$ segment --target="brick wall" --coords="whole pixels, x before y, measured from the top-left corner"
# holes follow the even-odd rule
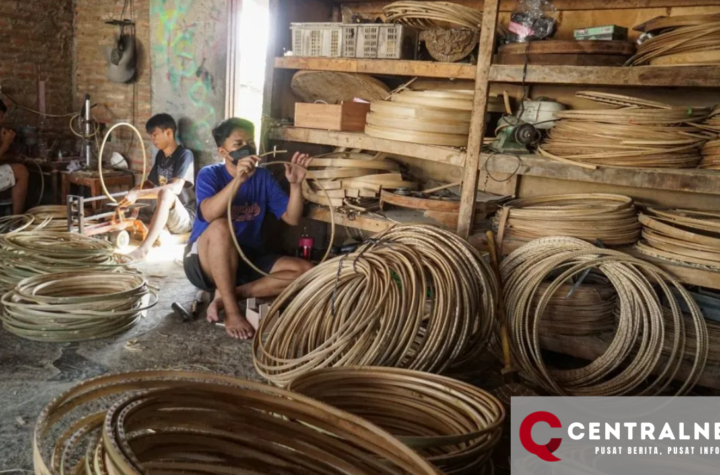
[[[72,0],[0,0],[0,87],[23,105],[36,109],[38,105],[38,81],[46,81],[46,112],[57,114],[69,113],[72,109],[73,17]],[[67,136],[67,124],[69,119],[47,119],[43,125],[40,116],[21,110],[14,110],[7,119],[11,126],[28,125],[43,126],[50,141],[62,134]]]
[[[134,0],[134,18],[136,25],[136,33],[138,45],[137,80],[129,84],[119,84],[109,81],[106,77],[107,64],[103,52],[104,47],[111,44],[119,28],[104,24],[105,21],[119,17],[123,7],[123,0],[75,0],[75,105],[80,106],[86,93],[91,94],[91,101],[99,103],[93,112],[95,119],[111,125],[120,122],[129,122],[137,127],[144,138],[148,154],[150,144],[144,126],[152,114],[151,107],[151,76],[150,55],[149,0]],[[107,150],[118,152],[130,160],[132,168],[137,171],[142,170],[142,154],[139,142],[130,128],[121,128],[114,131],[112,142],[108,144]],[[148,168],[151,164],[151,157],[148,157]],[[109,156],[109,152],[105,151],[105,157]]]

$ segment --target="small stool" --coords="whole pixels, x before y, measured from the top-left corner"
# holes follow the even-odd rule
[[[12,214],[12,207],[13,203],[11,199],[4,199],[0,198],[0,217],[3,217],[8,216]]]

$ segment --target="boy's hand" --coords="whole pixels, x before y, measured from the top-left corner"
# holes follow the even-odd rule
[[[288,164],[285,165],[286,171],[286,177],[289,183],[294,184],[299,184],[305,179],[308,167],[314,159],[307,154],[301,154],[297,151],[292,158],[291,163],[297,165],[295,166]]]
[[[257,167],[257,165],[262,159],[256,156],[250,156],[252,157],[247,157],[239,161],[238,162],[235,167],[235,175],[234,180],[240,184],[240,185],[244,183],[251,177],[252,177]]]
[[[122,208],[126,208],[134,204],[135,204],[139,197],[138,191],[136,190],[131,190],[123,199],[119,204],[118,206]]]

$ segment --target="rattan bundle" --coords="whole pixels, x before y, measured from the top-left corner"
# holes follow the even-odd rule
[[[60,232],[68,230],[67,215],[67,207],[60,205],[48,205],[33,208],[27,211],[27,214],[34,217],[35,221],[26,230],[33,231],[41,230],[45,232]]]
[[[448,475],[476,475],[481,474],[501,436],[505,412],[502,404],[490,394],[471,385],[445,377],[415,371],[374,367],[356,368],[328,368],[314,371],[295,379],[289,389],[356,415],[378,425],[392,434]]]
[[[9,234],[0,235],[0,290],[6,291],[11,289],[22,280],[29,277],[51,273],[68,272],[83,270],[90,271],[96,270],[119,271],[126,270],[126,264],[129,260],[124,256],[115,254],[114,249],[108,242],[74,233],[62,232],[18,232]]]
[[[571,283],[561,285],[552,296],[546,306],[545,313],[541,318],[540,334],[555,337],[559,335],[568,336],[593,336],[613,329],[615,325],[614,311],[617,305],[617,294],[608,280],[600,275],[589,274],[579,285]],[[539,288],[535,300],[535,305],[540,304],[541,296],[549,289],[550,283],[542,283]]]
[[[661,17],[652,20],[641,26],[643,31],[656,34],[643,42],[638,48],[637,54],[627,62],[633,65],[676,66],[699,65],[715,65],[720,64],[720,14],[705,14],[674,17]]]
[[[457,4],[448,2],[400,1],[385,6],[383,10],[388,23],[398,23],[421,29],[443,28],[452,25],[478,30],[482,27],[482,11]]]
[[[525,376],[552,394],[583,396],[654,395],[662,393],[676,377],[680,368],[688,368],[687,375],[675,394],[686,394],[697,382],[705,367],[708,351],[708,335],[704,319],[692,296],[670,275],[651,264],[618,251],[596,247],[578,239],[560,237],[537,239],[518,249],[503,261],[501,270],[504,290],[505,314],[510,337],[513,358]],[[603,273],[618,293],[618,321],[612,341],[602,355],[582,368],[563,370],[546,367],[541,350],[539,334],[546,308],[554,293],[570,279],[583,274],[588,268]],[[689,358],[684,350],[688,345],[688,325],[694,326],[695,351]],[[673,292],[677,292],[690,311],[690,320],[684,317]],[[663,294],[671,305],[671,318],[667,320],[660,302]],[[664,340],[667,333],[673,333],[672,346],[664,349]],[[540,284],[544,282],[551,284],[541,291]]]
[[[374,366],[399,367],[436,373],[475,358],[483,350],[491,335],[497,298],[497,280],[488,265],[474,248],[454,234],[433,226],[395,226],[364,245],[354,253],[327,261],[296,280],[276,299],[267,316],[262,319],[258,336],[253,342],[255,367],[262,376],[280,386],[285,386],[298,376],[317,368],[339,366]]]
[[[11,215],[0,218],[0,234],[4,234],[14,232],[20,232],[26,229],[35,222],[35,218],[30,215]]]
[[[636,243],[640,236],[641,228],[632,199],[626,196],[609,194],[568,194],[564,195],[552,195],[514,200],[507,203],[495,217],[494,224],[498,232],[498,239],[501,244],[507,239],[527,242],[540,237],[562,235],[582,239],[593,243],[599,239],[605,246],[622,246]]]
[[[416,182],[405,180],[400,172],[400,167],[396,162],[386,159],[384,154],[377,155],[357,152],[334,152],[314,157],[310,165],[311,170],[307,174],[309,180],[303,183],[303,195],[305,199],[317,204],[341,207],[345,204],[345,199],[366,198],[378,198],[381,190],[401,188],[417,189],[418,185]]]
[[[32,340],[52,342],[68,342],[83,341],[107,337],[126,331],[139,321],[144,311],[154,306],[157,302],[155,291],[151,290],[143,277],[137,274],[84,271],[80,272],[40,275],[23,280],[15,288],[2,297],[3,310],[1,318],[5,329],[18,336]],[[144,299],[149,295],[154,297],[148,302]]]
[[[706,142],[702,150],[702,154],[703,158],[698,168],[720,170],[720,137],[717,136],[720,135],[720,106],[715,106],[710,114],[703,124],[696,125],[697,127],[715,134],[715,138]]]
[[[697,166],[701,159],[701,150],[706,141],[712,139],[712,135],[691,125],[703,121],[710,112],[705,108],[672,107],[667,105],[622,96],[594,93],[578,93],[578,97],[582,97],[603,103],[621,105],[614,109],[571,110],[555,113],[558,120],[540,149],[540,154],[549,158],[573,162],[586,166],[608,166],[642,168],[692,168]]]
[[[645,214],[641,214],[639,219],[643,226],[642,239],[637,246],[640,251],[649,255],[696,265],[702,265],[720,268],[720,213],[700,211],[674,209],[664,210],[649,208]]]
[[[307,397],[263,384],[220,375],[177,371],[147,371],[104,376],[81,383],[51,402],[42,412],[35,428],[33,447],[36,475],[72,474],[105,475],[169,474],[177,473],[219,475],[223,474],[346,475],[438,475],[432,466],[388,433],[367,421]]]

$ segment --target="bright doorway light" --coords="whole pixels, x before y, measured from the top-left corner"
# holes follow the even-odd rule
[[[263,92],[265,79],[267,46],[270,27],[269,22],[269,0],[244,0],[240,2],[239,21],[230,23],[237,25],[237,29],[234,33],[235,41],[234,49],[235,59],[229,64],[235,64],[234,102],[232,114],[252,121],[256,127],[256,142],[260,145],[263,103]]]

